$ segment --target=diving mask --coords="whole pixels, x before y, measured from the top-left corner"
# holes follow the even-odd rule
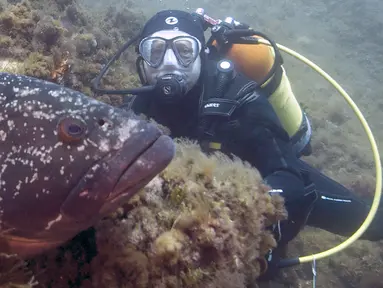
[[[153,36],[147,37],[142,40],[139,45],[139,52],[142,57],[147,64],[153,68],[157,68],[163,63],[164,57],[169,47],[173,52],[178,62],[181,66],[186,67],[190,66],[196,60],[199,55],[201,51],[201,45],[197,38],[191,36],[181,35],[183,36],[178,36],[171,39],[168,39],[157,36]]]

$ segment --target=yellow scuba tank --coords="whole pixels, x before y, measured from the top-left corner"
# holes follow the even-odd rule
[[[271,77],[261,86],[261,90],[267,90],[271,93],[266,92],[268,99],[281,122],[282,125],[292,140],[298,154],[306,155],[310,154],[309,144],[311,137],[311,129],[310,124],[305,114],[301,108],[293,92],[288,78],[282,64]],[[227,51],[225,56],[230,60],[234,62],[238,71],[254,81],[258,83],[264,80],[267,75],[272,68],[275,60],[274,48],[264,44],[232,44]],[[213,41],[213,45],[219,49],[217,42]]]

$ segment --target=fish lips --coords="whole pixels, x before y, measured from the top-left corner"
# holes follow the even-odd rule
[[[75,227],[84,229],[92,225],[100,218],[116,209],[123,203],[133,196],[159,173],[166,168],[173,158],[175,153],[175,147],[172,139],[168,136],[164,135],[153,125],[149,125],[142,129],[144,132],[132,134],[126,141],[120,149],[111,153],[94,165],[82,178],[78,184],[71,192],[61,207],[61,213],[72,220],[74,229]]]
[[[106,202],[100,211],[101,214],[105,214],[115,209],[136,194],[139,190],[145,186],[157,175],[166,168],[174,157],[175,151],[173,141],[169,136],[162,135],[133,162],[127,167],[119,178],[119,179],[113,191],[106,200]]]

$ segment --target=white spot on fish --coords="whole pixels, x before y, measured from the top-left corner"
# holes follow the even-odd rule
[[[78,195],[81,197],[86,197],[88,194],[89,193],[88,190],[85,190]]]
[[[90,139],[87,139],[88,142],[95,147],[99,147],[98,146],[95,142]]]
[[[6,132],[2,130],[0,130],[0,139],[1,141],[5,141],[7,136]]]
[[[98,170],[101,166],[98,164],[95,165],[90,169],[95,172],[96,170],[97,172],[97,168]]]
[[[29,87],[28,86],[21,90],[19,88],[15,87],[13,89],[14,92],[16,97],[24,97],[37,94],[38,93],[42,90],[38,88],[29,89],[31,88]]]
[[[48,92],[48,94],[54,97],[56,97],[60,96],[60,92],[57,90],[53,90],[52,92],[52,90]]]
[[[45,226],[45,230],[49,230],[52,226],[54,224],[60,221],[61,221],[62,217],[62,216],[60,213],[57,218],[49,222],[48,223],[46,227]]]
[[[10,130],[13,130],[15,127],[14,121],[12,120],[8,120],[7,123]]]
[[[36,173],[34,173],[32,177],[32,178],[29,183],[33,183],[34,181],[38,179],[38,174]]]
[[[34,118],[36,119],[40,119],[53,120],[56,116],[52,114],[50,114],[40,111],[33,111],[32,113]]]
[[[139,122],[138,120],[132,119],[128,119],[128,120],[123,123],[122,123],[121,127],[119,127],[117,131],[118,133],[118,138],[114,147],[112,148],[116,149],[120,149],[125,141],[131,137],[132,133],[135,133],[137,129],[136,129]]]
[[[16,187],[17,190],[20,190],[22,182],[22,181],[19,180],[19,181]]]
[[[110,151],[110,144],[108,139],[101,139],[99,144],[99,148],[102,152],[106,152]]]
[[[78,151],[84,151],[85,150],[85,146],[83,145],[79,146],[77,148]]]

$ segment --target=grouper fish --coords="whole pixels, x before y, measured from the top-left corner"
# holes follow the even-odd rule
[[[174,155],[174,142],[167,136],[163,135],[155,125],[141,119],[132,112],[122,110],[98,101],[78,92],[56,84],[30,77],[5,73],[0,73],[0,252],[16,254],[23,258],[35,255],[56,247],[69,240],[81,231],[91,227],[101,218],[116,209],[152,180],[155,176],[167,167]]]

